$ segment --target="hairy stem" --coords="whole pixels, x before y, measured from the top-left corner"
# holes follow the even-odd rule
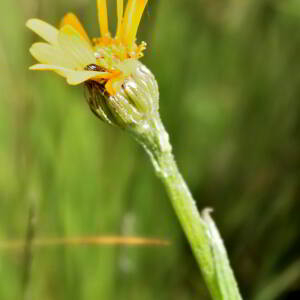
[[[131,132],[148,153],[158,176],[164,184],[176,214],[185,233],[204,278],[206,284],[213,300],[242,300],[233,274],[230,266],[225,248],[215,225],[209,214],[209,210],[205,210],[201,216],[198,211],[196,204],[183,178],[178,169],[172,153],[172,148],[170,144],[168,135],[160,119],[159,115],[155,115],[154,117],[146,121],[144,125],[132,128]]]

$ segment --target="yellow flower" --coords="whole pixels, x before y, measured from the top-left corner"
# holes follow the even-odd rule
[[[80,22],[74,14],[70,13],[66,14],[61,22],[59,30],[52,26],[41,20],[35,19],[31,19],[27,21],[26,26],[44,39],[47,43],[44,42],[34,43],[30,49],[30,53],[41,63],[30,67],[31,70],[51,70],[66,78],[67,82],[71,85],[76,85],[88,81],[95,81],[103,87],[103,91],[111,95],[115,95],[120,89],[125,79],[133,72],[136,67],[136,61],[143,56],[143,51],[146,47],[146,43],[136,44],[136,36],[141,18],[148,0],[128,0],[127,6],[124,13],[123,4],[123,0],[117,0],[117,31],[115,37],[112,37],[108,28],[108,21],[106,0],[97,0],[98,15],[100,27],[101,37],[90,40],[86,32]]]

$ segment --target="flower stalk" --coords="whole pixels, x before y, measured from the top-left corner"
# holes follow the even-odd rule
[[[225,247],[216,227],[210,215],[210,209],[205,209],[201,216],[195,202],[189,189],[179,171],[173,155],[169,137],[160,119],[159,114],[157,114],[146,124],[149,126],[143,126],[139,128],[130,129],[130,131],[138,142],[143,146],[150,157],[157,175],[162,181],[166,189],[181,226],[188,240],[201,271],[207,287],[213,300],[242,300],[241,296],[229,262]]]

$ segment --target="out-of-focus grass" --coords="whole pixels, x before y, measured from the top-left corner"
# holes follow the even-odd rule
[[[300,8],[296,1],[266,1],[256,0],[238,1],[152,0],[144,17],[140,35],[149,45],[144,61],[154,72],[160,85],[161,97],[161,115],[170,133],[178,163],[198,202],[199,207],[211,206],[215,208],[215,217],[225,240],[245,300],[299,299],[300,276],[299,263],[299,230],[300,124],[300,71]],[[95,1],[15,1],[3,0],[0,22],[0,91],[0,240],[25,238],[30,205],[34,205],[36,210],[36,237],[49,237],[115,234],[168,238],[174,242],[169,248],[109,247],[105,246],[57,247],[34,249],[32,270],[27,292],[31,299],[190,299],[207,297],[199,272],[161,185],[155,177],[145,154],[124,132],[105,126],[91,114],[84,100],[82,88],[69,87],[56,74],[28,72],[28,66],[33,62],[27,50],[38,38],[25,29],[24,22],[31,17],[40,17],[55,25],[66,11],[78,13],[91,35],[97,35]],[[0,251],[0,299],[23,299],[22,277],[24,264],[21,252]]]

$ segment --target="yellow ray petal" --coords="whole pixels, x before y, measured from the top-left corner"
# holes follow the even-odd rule
[[[41,37],[48,42],[52,44],[57,44],[58,40],[58,35],[59,31],[56,28],[49,24],[41,20],[37,19],[30,19],[26,22],[26,26],[37,34]]]
[[[101,36],[105,37],[110,35],[109,33],[108,24],[107,5],[106,0],[97,0],[98,17],[100,28]]]
[[[60,29],[61,28],[66,25],[71,25],[81,36],[83,38],[88,42],[91,44],[91,42],[84,28],[79,20],[75,14],[71,13],[67,13],[63,18],[61,21],[60,25]]]
[[[61,76],[66,78],[70,72],[74,72],[73,70],[66,68],[54,65],[44,64],[35,64],[29,68],[30,70],[47,71],[53,71],[57,73]]]
[[[76,71],[71,69],[65,68],[59,66],[43,64],[37,64],[30,67],[30,70],[52,71],[53,71],[66,78],[69,85],[77,85],[91,79],[97,79],[104,78],[102,79],[111,78],[112,74],[111,73],[92,71]]]
[[[59,66],[47,64],[36,64],[29,67],[30,70],[40,70],[44,71],[55,70],[59,70],[65,72],[66,75],[69,72],[75,71],[74,70],[67,68]]]
[[[59,45],[64,52],[72,57],[83,70],[87,65],[92,64],[96,64],[96,59],[91,45],[85,40],[81,36],[71,25],[64,25],[60,30],[58,38]]]
[[[116,37],[119,38],[121,34],[122,30],[123,13],[124,10],[123,5],[123,0],[117,0],[117,30]]]
[[[35,59],[44,64],[57,65],[63,67],[71,68],[74,69],[78,67],[80,67],[74,59],[69,55],[68,55],[59,48],[57,46],[51,45],[47,43],[34,43],[30,49],[30,52]]]
[[[115,95],[116,93],[116,92],[113,87],[112,85],[113,81],[112,80],[108,80],[105,86],[105,88],[110,95]]]
[[[134,42],[141,19],[143,13],[148,0],[129,0],[127,6],[125,13],[124,22],[124,28],[122,33],[122,37],[123,41],[127,46],[131,46],[132,42]]]
[[[71,75],[67,77],[67,80],[68,84],[73,85],[77,85],[88,80],[98,78],[105,78],[108,76],[110,76],[110,74],[102,72],[88,71],[78,71],[70,74]]]
[[[129,27],[131,27],[132,22],[133,8],[133,4],[135,0],[128,0],[128,1],[125,12],[124,16],[121,36],[122,40],[125,44],[127,44],[126,37],[128,35]]]
[[[121,89],[123,84],[126,77],[121,73],[116,77],[112,77],[114,78],[109,79],[105,85],[105,88],[110,95],[114,95],[118,93]]]

